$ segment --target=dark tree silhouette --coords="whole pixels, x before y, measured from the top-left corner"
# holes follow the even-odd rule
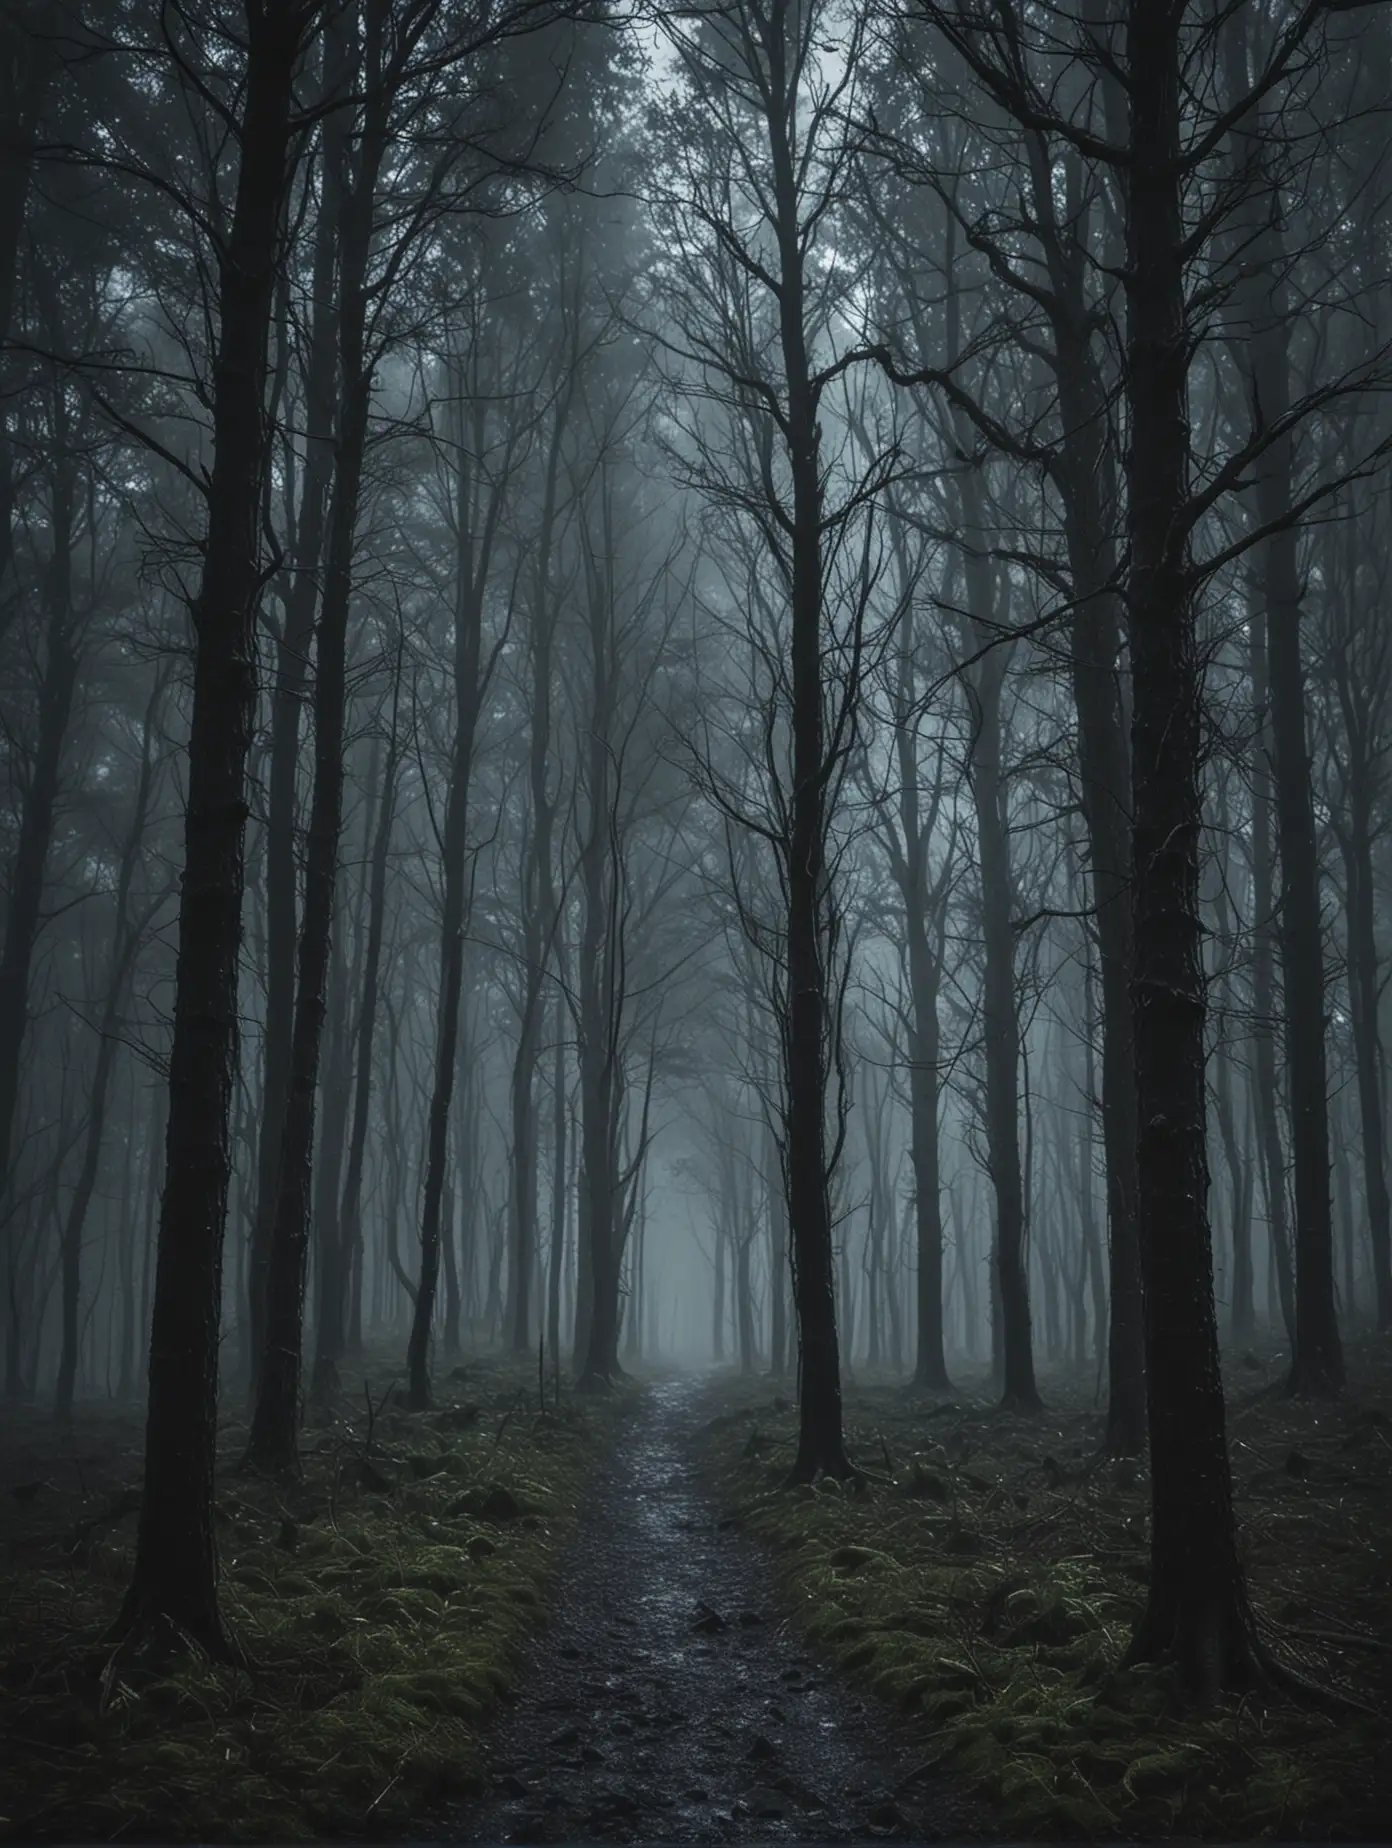
[[[212,387],[212,461],[207,491],[207,529],[199,586],[193,602],[194,673],[166,1152],[151,1330],[144,1483],[133,1575],[113,1634],[123,1648],[186,1637],[220,1658],[232,1652],[220,1615],[213,1506],[223,1239],[231,1161],[229,1130],[237,1051],[237,966],[241,940],[247,760],[256,698],[256,618],[262,579],[262,501],[268,453],[268,347],[285,203],[300,135],[294,117],[296,79],[317,10],[311,0],[253,0],[244,14],[245,72],[236,124],[239,162],[234,203],[218,268],[218,331]]]

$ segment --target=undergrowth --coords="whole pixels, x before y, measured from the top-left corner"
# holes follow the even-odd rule
[[[218,1524],[224,1614],[251,1666],[233,1670],[189,1653],[163,1670],[102,1687],[100,1636],[114,1616],[131,1567],[140,1432],[116,1418],[86,1425],[75,1442],[36,1438],[32,1419],[6,1445],[5,1544],[0,1593],[0,1832],[21,1839],[283,1839],[400,1834],[432,1804],[477,1787],[481,1723],[516,1671],[522,1640],[538,1620],[556,1551],[572,1529],[577,1503],[623,1398],[541,1410],[523,1371],[482,1363],[467,1370],[458,1397],[418,1416],[392,1406],[389,1382],[379,1383],[373,1413],[362,1399],[306,1433],[304,1481],[281,1487],[235,1471],[245,1432],[228,1427],[219,1479]]]
[[[922,1724],[923,1760],[909,1775],[948,1773],[988,1804],[1012,1836],[1375,1839],[1392,1826],[1392,1444],[1392,1355],[1371,1339],[1350,1346],[1351,1393],[1337,1407],[1304,1405],[1253,1387],[1262,1362],[1239,1363],[1229,1426],[1241,1535],[1255,1608],[1269,1641],[1306,1677],[1345,1699],[1305,1702],[1235,1698],[1204,1714],[1183,1711],[1164,1670],[1119,1668],[1148,1578],[1148,1493],[1143,1464],[1105,1462],[1096,1454],[1101,1427],[1087,1394],[1056,1381],[1039,1420],[997,1414],[985,1395],[931,1402],[888,1386],[847,1390],[848,1448],[869,1477],[865,1487],[784,1488],[796,1425],[793,1407],[764,1386],[729,1384],[732,1409],[713,1422],[708,1453],[725,1501],[779,1554],[809,1641]]]

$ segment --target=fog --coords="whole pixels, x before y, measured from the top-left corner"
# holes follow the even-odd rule
[[[676,1365],[774,1375],[800,1408],[795,1476],[847,1476],[842,1379],[895,1380],[934,1394],[967,1377],[1026,1417],[1050,1368],[1091,1380],[1113,1457],[1150,1452],[1157,1499],[1188,1484],[1184,1446],[1224,1459],[1219,1368],[1275,1345],[1295,1394],[1337,1395],[1348,1338],[1392,1324],[1387,1165],[1389,629],[1387,104],[1392,31],[1381,9],[993,7],[938,0],[736,0],[682,10],[540,0],[182,0],[159,13],[117,0],[40,0],[5,12],[0,180],[0,866],[0,1182],[4,1395],[38,1419],[139,1402],[148,1420],[139,1595],[197,1634],[208,1625],[213,1549],[175,1566],[180,1533],[207,1532],[217,1414],[248,1418],[247,1467],[294,1476],[304,1430],[333,1415],[365,1361],[391,1365],[418,1410],[479,1355],[508,1354],[585,1395]],[[1211,1471],[1213,1521],[1231,1524],[1225,1459]]]

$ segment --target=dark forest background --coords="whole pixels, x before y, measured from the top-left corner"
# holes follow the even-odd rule
[[[425,1410],[458,1357],[501,1349],[598,1393],[643,1363],[722,1361],[788,1378],[799,1412],[790,1479],[855,1478],[840,1400],[847,1371],[938,1395],[980,1366],[1011,1414],[1039,1412],[1041,1366],[1088,1368],[1105,1411],[1104,1455],[1149,1458],[1151,1568],[1132,1658],[1173,1660],[1193,1694],[1290,1679],[1252,1622],[1234,1526],[1221,1368],[1274,1341],[1290,1395],[1335,1400],[1348,1341],[1392,1326],[1385,998],[1392,902],[1388,146],[1392,31],[1384,8],[1318,0],[746,0],[626,12],[596,0],[10,0],[0,23],[0,1266],[4,1396],[44,1417],[146,1399],[140,1532],[113,1644],[133,1653],[173,1633],[225,1655],[213,1515],[218,1407],[246,1415],[246,1469],[293,1478],[307,1413],[332,1411],[365,1347],[398,1355],[405,1406]]]

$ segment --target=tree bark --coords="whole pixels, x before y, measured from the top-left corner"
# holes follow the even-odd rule
[[[823,675],[824,578],[820,436],[806,329],[806,254],[793,145],[798,84],[789,71],[795,24],[780,14],[775,32],[789,35],[770,44],[771,99],[767,123],[777,242],[779,339],[786,404],[787,457],[792,487],[790,550],[791,700],[792,777],[788,798],[790,827],[786,868],[786,1014],[783,1073],[791,1266],[799,1345],[799,1434],[791,1478],[810,1482],[820,1473],[843,1479],[852,1473],[844,1442],[826,1119],[835,1021],[827,965],[833,897],[827,860],[826,757]]]
[[[983,662],[971,685],[973,724],[969,772],[977,824],[985,966],[982,986],[987,1145],[996,1206],[995,1270],[1000,1317],[1001,1403],[1026,1412],[1039,1409],[1041,1403],[1034,1379],[1030,1309],[1025,1260],[1025,1198],[1019,1146],[1019,1029],[1016,1001],[1008,836],[1006,827],[1001,700],[1005,670],[1004,654],[999,649]],[[987,610],[968,593],[972,609],[984,619]]]
[[[1392,1218],[1386,1169],[1386,1128],[1382,1102],[1383,1057],[1378,1020],[1379,970],[1374,907],[1373,829],[1370,805],[1355,794],[1348,819],[1348,844],[1345,856],[1346,886],[1346,924],[1365,1200],[1372,1257],[1376,1323],[1380,1332],[1392,1328]]]
[[[341,1344],[352,1250],[343,1241],[339,1206],[352,1098],[352,1068],[349,1055],[351,996],[359,985],[335,933],[329,974],[324,1048],[321,1055],[320,1119],[313,1171],[312,1233],[315,1294],[316,1358],[322,1347],[317,1330],[321,1319],[337,1320]]]
[[[533,830],[529,863],[522,872],[523,947],[522,1000],[518,1044],[512,1079],[513,1189],[512,1258],[508,1317],[512,1350],[521,1354],[531,1348],[530,1284],[538,1241],[539,1126],[533,1092],[544,1009],[541,995],[551,951],[556,909],[552,860],[556,799],[550,787],[551,711],[554,636],[556,617],[551,571],[562,447],[577,378],[579,356],[574,336],[561,359],[566,368],[550,429],[531,592],[532,704],[528,759],[528,786]]]
[[[80,664],[73,637],[72,583],[73,531],[77,485],[76,458],[67,455],[58,457],[53,473],[52,512],[52,550],[43,594],[47,608],[44,670],[38,691],[38,724],[35,747],[20,807],[19,833],[10,873],[8,913],[0,959],[0,1192],[12,1181],[13,1142],[23,1048],[28,1022],[31,964],[40,929],[45,869],[52,838],[63,754]]]
[[[505,1316],[508,1343],[514,1353],[528,1353],[532,1345],[531,1281],[537,1240],[538,1196],[538,1123],[533,1088],[540,1043],[542,969],[540,932],[528,930],[525,937],[522,1010],[511,1078],[510,1246],[509,1293]]]
[[[407,1353],[409,1405],[422,1410],[430,1403],[430,1337],[439,1269],[441,1212],[450,1114],[458,1061],[459,1016],[464,974],[464,934],[467,906],[467,838],[470,792],[481,687],[483,601],[496,525],[498,502],[496,492],[482,532],[476,531],[472,475],[461,447],[456,483],[456,579],[453,676],[455,723],[442,840],[444,887],[440,944],[439,1016],[432,1086],[428,1111],[420,1239],[421,1259]],[[477,431],[470,452],[484,454],[482,431]],[[462,396],[464,380],[456,381]]]
[[[1289,517],[1294,446],[1288,433],[1271,444],[1257,470],[1257,518],[1262,525],[1279,524],[1262,548],[1262,584],[1270,664],[1271,727],[1282,889],[1278,918],[1284,993],[1284,1039],[1291,1114],[1291,1143],[1295,1201],[1295,1319],[1289,1390],[1302,1395],[1336,1395],[1345,1378],[1334,1296],[1333,1241],[1325,1039],[1325,990],[1318,851],[1305,714],[1305,678],[1301,655],[1301,606],[1296,529]],[[1279,301],[1270,305],[1266,295],[1285,260],[1274,231],[1267,230],[1262,296],[1252,296],[1248,368],[1254,419],[1270,423],[1284,418],[1289,410],[1288,326]]]
[[[144,1482],[135,1563],[116,1631],[127,1648],[154,1634],[164,1640],[184,1635],[218,1658],[231,1654],[217,1602],[218,1564],[213,1512],[222,1249],[230,1170],[229,1119],[237,1056],[237,987],[247,806],[246,769],[256,702],[255,656],[263,481],[267,458],[268,343],[283,208],[291,170],[291,101],[308,13],[298,0],[270,0],[248,12],[246,76],[239,130],[241,157],[234,208],[218,285],[220,320],[212,395],[214,452],[202,576],[192,610],[195,652],[166,1154],[151,1332]]]
[[[1109,1283],[1107,1455],[1132,1457],[1144,1447],[1146,1417],[1140,1274],[1136,1226],[1136,1127],[1130,989],[1132,947],[1130,831],[1131,775],[1119,662],[1122,616],[1118,594],[1115,458],[1106,385],[1098,367],[1096,310],[1087,297],[1094,259],[1087,246],[1087,219],[1057,213],[1054,174],[1041,137],[1028,131],[1035,210],[1050,276],[1049,308],[1062,435],[1052,470],[1063,504],[1065,541],[1075,602],[1068,665],[1078,728],[1078,785],[1086,831],[1100,969],[1102,1043],[1101,1114],[1107,1191]],[[1124,121],[1124,98],[1110,73],[1102,72],[1100,88],[1109,130]],[[1071,205],[1076,158],[1066,155]],[[1103,9],[1090,2],[1085,11],[1095,26]]]
[[[1026,1258],[1026,1201],[1019,1145],[1019,1027],[1015,983],[1012,889],[1003,744],[1002,697],[1011,649],[997,644],[963,677],[971,715],[968,773],[977,827],[984,962],[981,1003],[984,1047],[986,1140],[996,1208],[995,1271],[999,1309],[1002,1404],[1029,1413],[1042,1405],[1035,1382]],[[986,525],[979,481],[974,467],[966,467],[957,476],[963,545],[962,560],[972,643],[979,648],[998,642],[993,571],[985,556]],[[953,279],[947,292],[945,340],[949,355],[961,352],[959,291]],[[972,437],[963,411],[953,409],[958,447],[969,455]],[[955,221],[949,215],[947,246],[949,272],[955,259]]]
[[[1205,1699],[1252,1680],[1257,1664],[1254,1632],[1236,1542],[1212,1278],[1206,1150],[1205,1006],[1199,888],[1202,679],[1188,551],[1190,441],[1187,395],[1191,330],[1185,291],[1185,224],[1181,200],[1181,9],[1129,0],[1126,50],[1131,108],[1129,163],[1126,170],[1127,274],[1128,523],[1131,553],[1127,601],[1133,680],[1134,1015],[1138,1120],[1138,1213],[1144,1298],[1151,1468],[1151,1570],[1146,1607],[1132,1638],[1129,1660],[1173,1660],[1182,1686]]]
[[[567,1164],[567,1134],[569,1103],[567,1079],[566,1036],[567,1015],[563,988],[558,987],[553,1013],[555,1040],[553,1052],[552,1113],[553,1134],[550,1238],[547,1279],[547,1348],[558,1366],[561,1349],[561,1284],[565,1260],[566,1224],[568,1205]]]
[[[906,632],[901,646],[895,698],[895,743],[898,777],[898,841],[888,844],[890,863],[904,909],[903,959],[908,964],[910,1152],[914,1185],[916,1350],[913,1389],[940,1393],[951,1390],[945,1355],[941,1171],[939,1130],[941,1037],[938,1011],[945,919],[945,891],[930,886],[929,848],[940,805],[941,759],[926,817],[922,812],[917,728],[914,719],[913,635]],[[901,595],[911,590],[911,575],[901,568]]]
[[[1143,1449],[1146,1417],[1140,1269],[1136,1227],[1136,1113],[1130,991],[1132,944],[1130,841],[1131,776],[1118,663],[1121,634],[1114,584],[1118,562],[1110,516],[1112,466],[1105,401],[1085,333],[1080,299],[1072,305],[1059,346],[1060,411],[1066,430],[1060,472],[1064,479],[1065,528],[1077,607],[1072,623],[1070,675],[1078,728],[1078,779],[1087,837],[1099,957],[1102,1032],[1101,1114],[1107,1190],[1110,1315],[1108,1327],[1108,1406],[1104,1450],[1110,1456],[1135,1456]]]
[[[315,635],[314,772],[294,998],[293,1028],[280,1148],[275,1220],[266,1276],[264,1336],[245,1464],[264,1473],[297,1472],[306,1270],[309,1246],[321,1042],[327,1011],[342,825],[347,688],[347,650],[356,532],[375,366],[365,353],[367,278],[378,170],[387,144],[385,93],[378,79],[383,6],[377,0],[367,8],[367,42],[363,60],[371,90],[352,187],[343,194],[339,246],[338,376],[340,429],[335,447],[322,602]]]
[[[763,1175],[769,1241],[770,1313],[770,1374],[780,1380],[787,1371],[787,1282],[788,1248],[786,1212],[786,1188],[779,1149],[772,1127],[765,1124]]]
[[[9,387],[6,349],[9,339],[20,270],[20,256],[39,131],[57,65],[48,34],[37,31],[37,9],[19,0],[0,15],[0,393]],[[5,598],[5,582],[13,557],[14,490],[8,432],[4,420],[0,420],[0,636],[4,633],[15,605]],[[0,1158],[0,1177],[5,1164]]]
[[[381,785],[372,850],[361,1008],[357,1024],[352,1115],[339,1216],[340,1246],[358,1281],[358,1337],[360,1341],[360,1302],[363,1244],[362,1219],[362,1187],[372,1091],[372,1073],[385,918],[386,885],[400,754],[398,725],[399,673],[393,685],[392,721]],[[312,1393],[317,1399],[329,1394],[353,1332],[351,1304],[347,1327],[335,1315],[336,1303],[329,1303],[319,1321]]]
[[[1293,1347],[1295,1326],[1294,1287],[1291,1266],[1284,1143],[1281,1128],[1281,1093],[1275,1057],[1276,979],[1276,940],[1269,748],[1267,641],[1265,609],[1254,604],[1249,611],[1251,678],[1258,723],[1252,771],[1253,988],[1254,1044],[1252,1104],[1259,1137],[1270,1249],[1285,1327]]]
[[[1253,1177],[1250,1144],[1243,1148],[1238,1139],[1231,1054],[1221,1040],[1215,1051],[1216,1069],[1215,1084],[1217,1121],[1229,1178],[1230,1227],[1232,1271],[1229,1281],[1229,1320],[1233,1338],[1240,1341],[1250,1338],[1255,1325],[1252,1232]],[[1214,901],[1217,913],[1219,953],[1230,958],[1234,939],[1233,922],[1227,896],[1227,858],[1215,883]],[[1231,976],[1225,972],[1220,991],[1220,1010],[1225,1018],[1231,1018],[1234,997]],[[1229,825],[1226,801],[1220,798],[1218,825],[1226,841]]]
[[[280,1199],[282,1150],[294,1052],[298,882],[296,820],[301,711],[315,629],[327,513],[335,466],[336,386],[338,375],[342,291],[335,282],[343,230],[343,193],[351,111],[340,106],[325,118],[322,148],[323,177],[311,276],[313,309],[305,379],[305,463],[280,631],[275,638],[265,833],[266,987],[256,1204],[251,1226],[248,1293],[249,1404],[255,1407],[259,1367],[266,1342],[266,1295]],[[341,82],[337,31],[325,34],[323,91],[329,97]]]
[[[62,1240],[61,1345],[55,1392],[55,1416],[66,1421],[71,1415],[78,1364],[81,1251],[87,1216],[98,1177],[111,1080],[120,1046],[117,1029],[141,937],[141,927],[131,916],[131,891],[147,826],[155,775],[153,753],[155,714],[163,692],[162,676],[157,681],[143,720],[141,764],[130,828],[123,850],[115,898],[110,966],[98,1032],[97,1056],[92,1078],[83,1160],[64,1223]],[[123,1351],[122,1372],[128,1371]],[[128,1233],[122,1243],[128,1249]]]

